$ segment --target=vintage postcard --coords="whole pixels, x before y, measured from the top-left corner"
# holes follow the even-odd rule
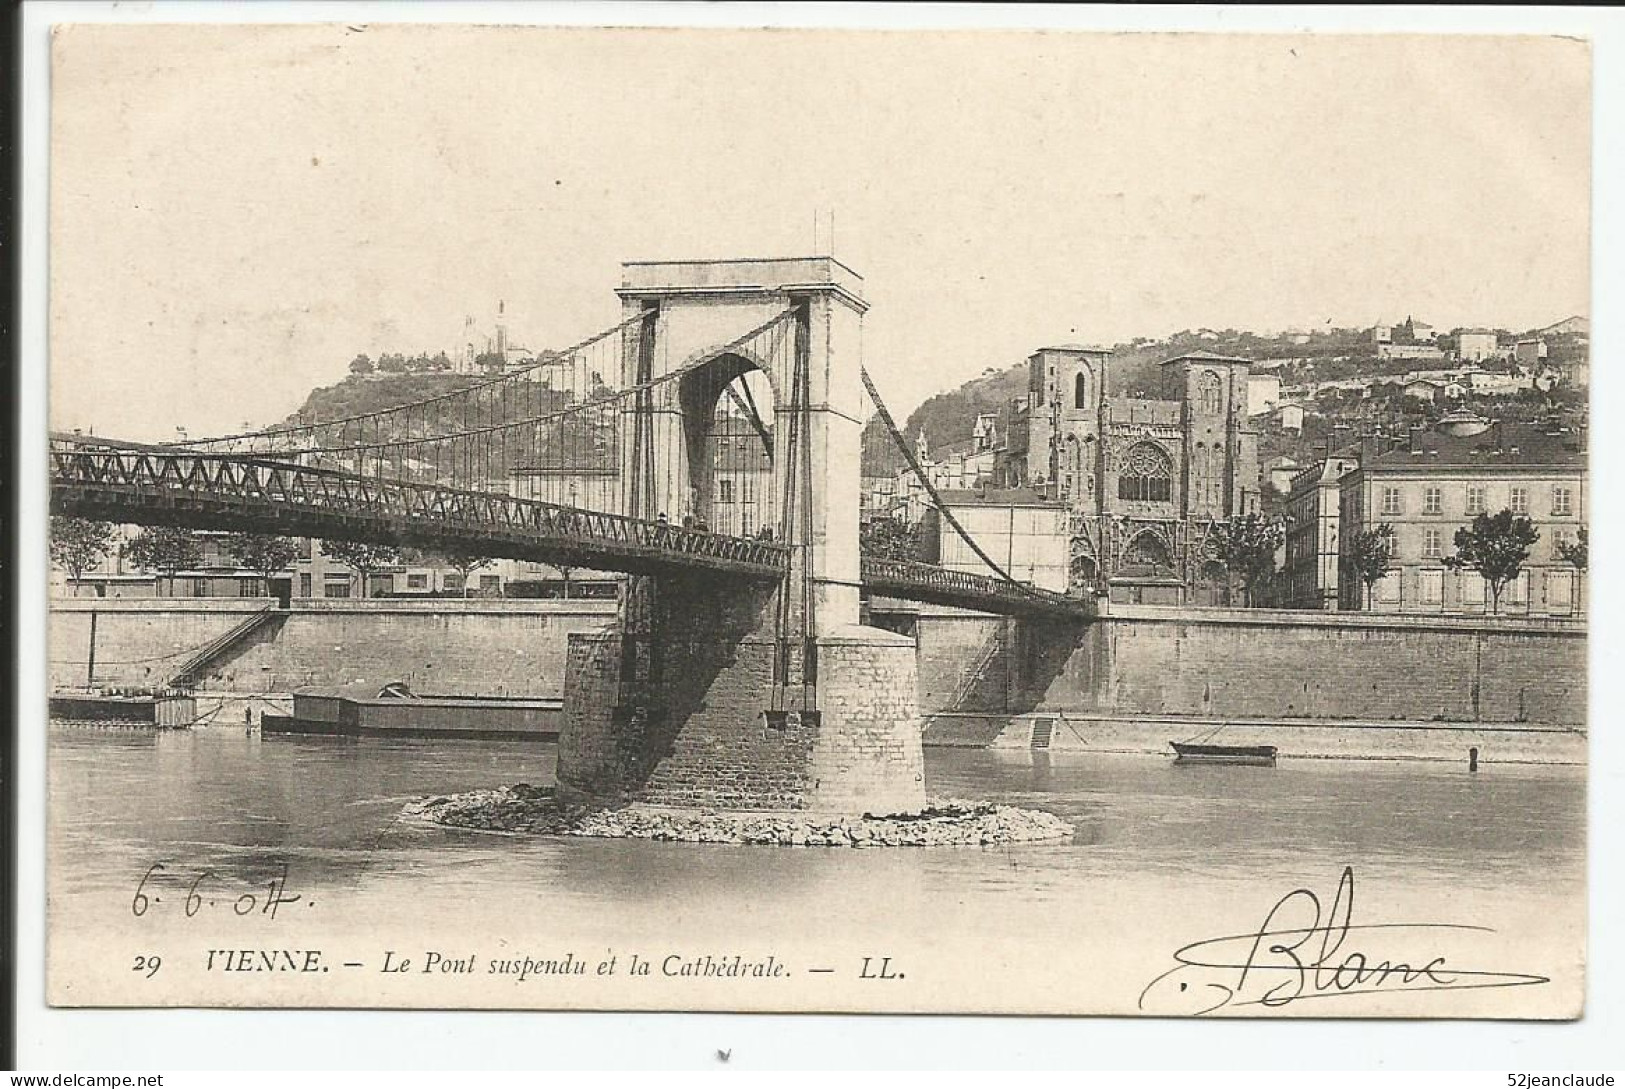
[[[1591,50],[1584,39],[1533,36],[611,29],[452,25],[59,25],[51,48],[48,1001],[60,1005],[1576,1019],[1585,999]]]

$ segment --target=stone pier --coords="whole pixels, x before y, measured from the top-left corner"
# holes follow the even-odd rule
[[[723,386],[754,369],[771,385],[776,437],[772,460],[774,494],[796,496],[793,516],[779,526],[778,539],[795,545],[788,579],[768,586],[703,575],[632,579],[616,623],[599,632],[571,634],[558,765],[559,790],[564,799],[608,804],[638,802],[724,809],[886,814],[920,808],[926,800],[913,640],[859,623],[859,471],[864,403],[862,361],[862,278],[829,257],[798,259],[628,264],[620,292],[628,317],[644,317],[624,360],[626,386],[655,382],[681,367],[682,379],[656,386],[644,434],[665,461],[641,488],[650,509],[640,512],[709,515],[711,467],[701,455]],[[738,342],[742,333],[791,312],[794,350],[765,356]],[[622,473],[637,473],[636,419],[622,425]],[[801,463],[789,482],[786,420],[798,420]],[[780,612],[779,593],[790,594],[789,608]]]
[[[816,639],[818,716],[802,715],[801,648],[795,646],[789,685],[774,686],[773,592],[711,587],[698,580],[660,584],[652,635],[627,635],[623,621],[600,632],[570,634],[563,722],[559,742],[558,779],[565,800],[612,804],[631,802],[737,810],[798,810],[819,813],[882,814],[920,808],[925,800],[914,644],[910,638],[856,624],[826,631]],[[642,676],[625,679],[623,662],[629,652]]]

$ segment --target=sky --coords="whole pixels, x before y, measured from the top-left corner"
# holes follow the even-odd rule
[[[77,26],[58,29],[52,55],[51,425],[140,440],[218,433],[280,421],[315,386],[339,381],[356,352],[454,350],[468,314],[485,326],[502,298],[516,339],[532,348],[564,346],[618,321],[620,262],[832,252],[866,279],[865,363],[900,418],[926,397],[1055,342],[1107,343],[1204,326],[1268,330],[1423,319],[1441,328],[1485,323],[1519,330],[1589,312],[1590,54],[1584,42],[1553,38],[922,32],[606,30],[380,26]]]

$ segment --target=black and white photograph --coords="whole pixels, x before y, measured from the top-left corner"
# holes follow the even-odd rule
[[[45,738],[45,997],[50,1006],[1576,1020],[1586,1008],[1593,47],[1575,35],[577,27],[462,23],[77,23],[50,30],[48,568],[47,723],[21,722]]]

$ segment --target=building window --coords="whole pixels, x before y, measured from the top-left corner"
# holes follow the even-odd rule
[[[1421,598],[1421,603],[1425,605],[1441,605],[1443,600],[1443,582],[1444,572],[1440,570],[1423,570],[1421,574],[1420,586]]]
[[[1511,488],[1509,506],[1512,513],[1520,515],[1527,514],[1528,508],[1528,493],[1526,487],[1515,487]]]
[[[1482,486],[1475,485],[1467,487],[1466,502],[1466,514],[1474,515],[1486,512],[1486,489]]]
[[[301,573],[299,577],[300,583],[300,596],[306,598],[312,597],[312,576],[308,573]]]
[[[1088,388],[1087,375],[1081,371],[1075,376],[1074,391],[1074,409],[1084,409],[1088,407]]]
[[[1211,415],[1220,413],[1222,406],[1222,384],[1218,375],[1211,370],[1202,372],[1197,381],[1198,404],[1200,412]]]
[[[1442,557],[1442,533],[1439,529],[1429,528],[1424,531],[1422,556],[1426,559],[1436,559]]]
[[[1526,606],[1528,602],[1529,578],[1529,572],[1525,570],[1520,572],[1506,584],[1503,596],[1506,603],[1512,606]]]
[[[1438,486],[1427,486],[1424,491],[1423,513],[1436,515],[1442,513],[1442,488]]]
[[[740,501],[744,503],[748,503],[753,501],[753,479],[749,476],[744,476],[739,482],[739,489]]]
[[[1573,595],[1574,577],[1572,572],[1559,570],[1546,571],[1545,580],[1545,592],[1547,605],[1550,611],[1567,613],[1573,611]]]
[[[724,503],[733,503],[733,481],[730,479],[723,479],[718,482],[718,494],[719,502]]]
[[[1553,488],[1552,511],[1552,516],[1568,516],[1572,514],[1572,493],[1568,487],[1559,486]]]
[[[330,582],[325,585],[324,590],[324,596],[327,598],[350,598],[350,586],[348,582]]]
[[[1395,486],[1383,486],[1381,496],[1381,514],[1386,515],[1397,515],[1403,513],[1403,507],[1401,489]]]
[[[1474,571],[1463,571],[1460,576],[1460,598],[1463,605],[1481,608],[1487,602],[1487,584],[1480,574]]]
[[[1375,584],[1375,597],[1378,602],[1390,604],[1400,601],[1400,592],[1401,576],[1398,572],[1386,575]]]
[[[501,579],[499,575],[481,575],[479,581],[479,589],[483,592],[494,592],[500,590]]]
[[[407,588],[414,590],[426,590],[428,587],[428,577],[426,573],[409,573],[407,577]]]
[[[192,578],[191,583],[193,597],[206,597],[210,596],[210,592],[209,581],[205,578]]]
[[[1130,448],[1125,457],[1118,488],[1119,498],[1125,500],[1152,501],[1166,502],[1171,499],[1172,466],[1168,457],[1156,444],[1141,442]]]

